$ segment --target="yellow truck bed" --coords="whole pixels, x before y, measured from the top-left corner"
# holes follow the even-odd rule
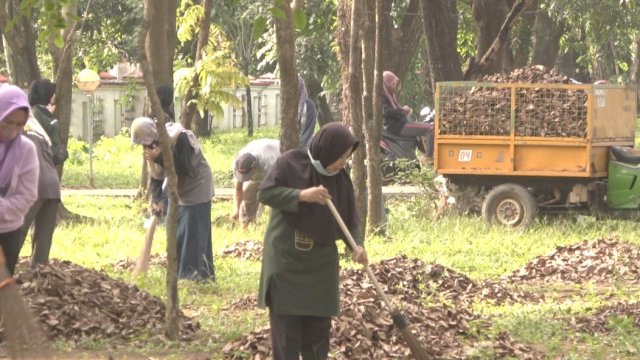
[[[613,145],[634,146],[636,122],[636,88],[619,85],[564,84],[529,84],[454,82],[440,82],[436,86],[435,165],[437,173],[442,174],[573,177],[607,177],[608,148]]]

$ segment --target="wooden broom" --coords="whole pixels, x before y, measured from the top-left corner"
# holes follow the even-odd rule
[[[7,268],[4,252],[0,245],[0,316],[2,320],[11,358],[18,358],[24,351],[44,350],[46,342],[43,334],[29,310],[19,291],[14,279]]]
[[[408,345],[415,359],[420,360],[425,360],[430,358],[426,351],[420,344],[409,328],[406,320],[404,316],[394,304],[393,304],[385,293],[368,265],[363,265],[363,267],[374,286],[377,292],[389,310],[394,323],[401,333]],[[347,238],[348,242],[352,249],[356,249],[357,245],[348,229],[331,200],[327,200],[327,204],[343,232]]]
[[[159,217],[152,214],[152,221],[146,233],[144,243],[134,269],[132,273],[134,277],[145,273],[148,269],[150,260],[150,256],[153,239],[157,225],[159,221]]]

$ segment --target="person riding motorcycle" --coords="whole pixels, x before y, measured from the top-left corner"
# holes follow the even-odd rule
[[[415,153],[416,148],[425,154],[424,163],[433,163],[433,123],[410,121],[414,111],[407,105],[400,106],[397,100],[397,94],[400,88],[400,79],[390,71],[384,71],[383,76],[383,97],[382,101],[383,113],[383,129],[381,135],[381,143],[383,176],[387,181],[397,173],[397,168],[394,163],[398,159],[417,160]],[[420,165],[416,162],[416,167]]]

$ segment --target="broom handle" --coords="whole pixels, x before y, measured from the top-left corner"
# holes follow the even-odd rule
[[[334,205],[332,201],[329,198],[327,201],[327,205],[335,218],[346,237],[349,244],[354,251],[358,246],[353,238],[351,234]],[[396,309],[387,296],[368,265],[362,265],[379,295],[390,311],[395,311]]]

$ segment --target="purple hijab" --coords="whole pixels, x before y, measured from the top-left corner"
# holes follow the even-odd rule
[[[0,187],[4,187],[8,185],[13,174],[16,169],[20,159],[22,151],[22,136],[18,135],[7,142],[0,142]],[[10,113],[17,109],[24,109],[29,113],[29,102],[27,96],[23,90],[14,85],[4,85],[0,87],[0,123],[4,122]]]
[[[395,108],[401,108],[397,100],[397,95],[398,85],[400,80],[395,74],[389,71],[383,71],[383,94],[391,106]]]

